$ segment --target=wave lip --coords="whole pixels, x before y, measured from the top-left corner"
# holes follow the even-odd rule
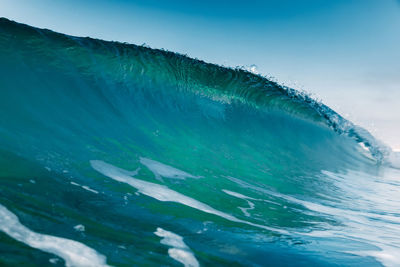
[[[124,85],[132,84],[139,88],[156,87],[172,88],[181,93],[189,92],[198,96],[204,96],[215,101],[228,104],[239,102],[260,109],[275,110],[328,126],[338,133],[346,135],[365,145],[378,162],[382,162],[388,155],[388,148],[372,136],[369,132],[347,120],[330,108],[314,99],[307,94],[282,85],[258,74],[239,68],[234,69],[208,63],[179,54],[162,50],[129,44],[77,37],[65,35],[12,22],[4,18],[0,18],[0,53],[20,55],[26,53],[26,57],[35,62],[43,58],[49,59],[45,63],[65,73],[76,72],[85,77],[99,76],[108,84],[110,79],[116,84]],[[11,42],[18,45],[18,50],[10,45]],[[42,66],[31,66],[38,69]],[[68,68],[72,65],[73,69]]]

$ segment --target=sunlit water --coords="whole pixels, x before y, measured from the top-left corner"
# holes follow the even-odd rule
[[[0,20],[0,265],[135,266],[161,265],[210,266],[216,265],[331,266],[398,266],[400,261],[400,173],[392,155],[368,134],[345,120],[328,108],[302,95],[246,71],[226,69],[172,53],[129,45],[66,36]]]

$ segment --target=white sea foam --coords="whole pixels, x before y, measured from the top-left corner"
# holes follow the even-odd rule
[[[144,165],[155,175],[158,180],[162,177],[177,179],[194,178],[202,178],[199,176],[194,176],[181,170],[175,168],[159,162],[146,158],[141,157],[140,159],[140,163]]]
[[[371,256],[375,258],[385,265],[387,267],[396,267],[400,266],[400,258],[398,255],[399,251],[395,249],[389,247],[381,246],[379,251],[348,251],[347,253],[356,255],[360,256],[364,256],[366,257]]]
[[[394,168],[400,169],[400,151],[398,150],[393,150],[389,155],[387,159],[389,162],[390,166],[392,166]]]
[[[344,205],[348,208],[334,207],[339,203],[335,202],[330,205],[303,200],[259,187],[231,177],[227,178],[245,188],[248,188],[269,195],[300,205],[311,211],[322,214],[325,214],[343,222],[347,227],[335,228],[323,231],[317,230],[307,233],[293,233],[296,234],[320,238],[333,237],[354,240],[367,243],[377,247],[375,250],[352,251],[343,251],[343,252],[356,255],[373,257],[387,267],[399,266],[400,258],[400,244],[397,237],[398,229],[392,225],[400,225],[400,220],[396,213],[398,209],[398,201],[396,198],[398,191],[394,189],[395,195],[391,196],[392,189],[388,188],[385,191],[391,201],[385,200],[385,196],[374,196],[377,192],[370,189],[383,186],[379,184],[376,184],[376,180],[371,177],[364,177],[359,173],[353,173],[353,178],[350,182],[347,176],[340,178],[340,174],[336,174],[328,171],[321,172],[332,179],[340,179],[346,182],[347,186],[344,190],[355,196],[359,195],[356,190],[350,186],[351,182],[355,182],[354,186],[363,192],[364,196],[367,192],[371,192],[369,198],[380,198],[374,201],[375,207],[379,207],[380,203],[384,203],[384,207],[389,207],[389,211],[382,213],[370,212],[368,207],[365,211],[361,209],[363,202],[359,200],[357,209],[349,209],[349,202]],[[356,177],[360,177],[360,181],[353,181]],[[365,187],[360,189],[361,185]],[[373,220],[373,225],[370,224]]]
[[[250,217],[250,215],[248,212],[248,210],[252,210],[255,208],[255,204],[248,200],[258,200],[253,198],[252,198],[236,192],[231,191],[224,189],[222,191],[227,194],[232,196],[238,198],[245,200],[249,206],[248,208],[242,207],[238,207],[244,214],[245,216]]]
[[[81,188],[96,194],[100,193],[99,192],[95,190],[90,188],[90,187],[84,185],[80,185],[80,184],[74,182],[70,182],[71,184],[76,186],[81,187]]]
[[[73,240],[44,234],[37,233],[33,231],[21,224],[17,216],[7,209],[7,208],[0,204],[0,230],[16,240],[22,242],[31,247],[50,253],[54,254],[64,259],[67,266],[80,266],[84,267],[107,266],[106,261],[106,257],[100,254],[93,249],[83,244]]]
[[[81,224],[79,224],[73,227],[76,231],[83,232],[85,231],[85,226]]]
[[[254,74],[260,74],[258,70],[258,69],[257,65],[253,64],[244,68],[246,69],[246,70]]]
[[[117,181],[128,184],[137,189],[140,193],[156,199],[160,201],[166,201],[178,203],[188,206],[201,211],[221,217],[233,222],[242,223],[271,231],[287,234],[287,231],[275,228],[252,223],[247,221],[241,220],[233,216],[215,209],[208,205],[175,191],[170,189],[166,186],[145,181],[128,176],[125,171],[121,172],[121,169],[99,160],[90,161],[92,167],[99,172]]]
[[[242,199],[249,200],[258,200],[251,197],[246,196],[242,194],[228,190],[224,189],[222,191],[229,195]]]
[[[49,259],[49,262],[52,264],[59,264],[57,263],[61,260],[58,258],[53,258]]]
[[[199,264],[189,247],[185,244],[182,237],[172,232],[165,230],[161,228],[157,228],[157,231],[154,232],[154,234],[162,238],[160,242],[165,245],[172,247],[168,251],[169,256],[177,261],[181,262],[186,267],[198,267]]]

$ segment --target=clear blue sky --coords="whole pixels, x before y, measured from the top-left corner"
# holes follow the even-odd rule
[[[204,0],[200,1],[188,0],[157,1],[153,0],[114,1],[92,0],[81,1],[71,0],[0,0],[0,16],[39,27],[47,28],[64,33],[139,44],[145,43],[154,48],[163,48],[215,63],[231,66],[244,66],[257,65],[259,72],[274,77],[281,83],[313,93],[319,99],[353,121],[368,129],[385,142],[395,148],[400,149],[400,1],[392,0],[338,0],[334,1],[322,0],[310,0],[298,1],[280,0],[250,1]]]

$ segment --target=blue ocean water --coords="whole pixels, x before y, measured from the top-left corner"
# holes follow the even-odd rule
[[[146,266],[150,265],[193,266],[233,265],[260,266],[398,266],[400,262],[400,172],[393,161],[393,153],[366,131],[346,120],[330,108],[301,93],[244,70],[224,68],[170,52],[132,45],[64,35],[0,19],[0,265],[9,266],[27,265],[38,266]]]

